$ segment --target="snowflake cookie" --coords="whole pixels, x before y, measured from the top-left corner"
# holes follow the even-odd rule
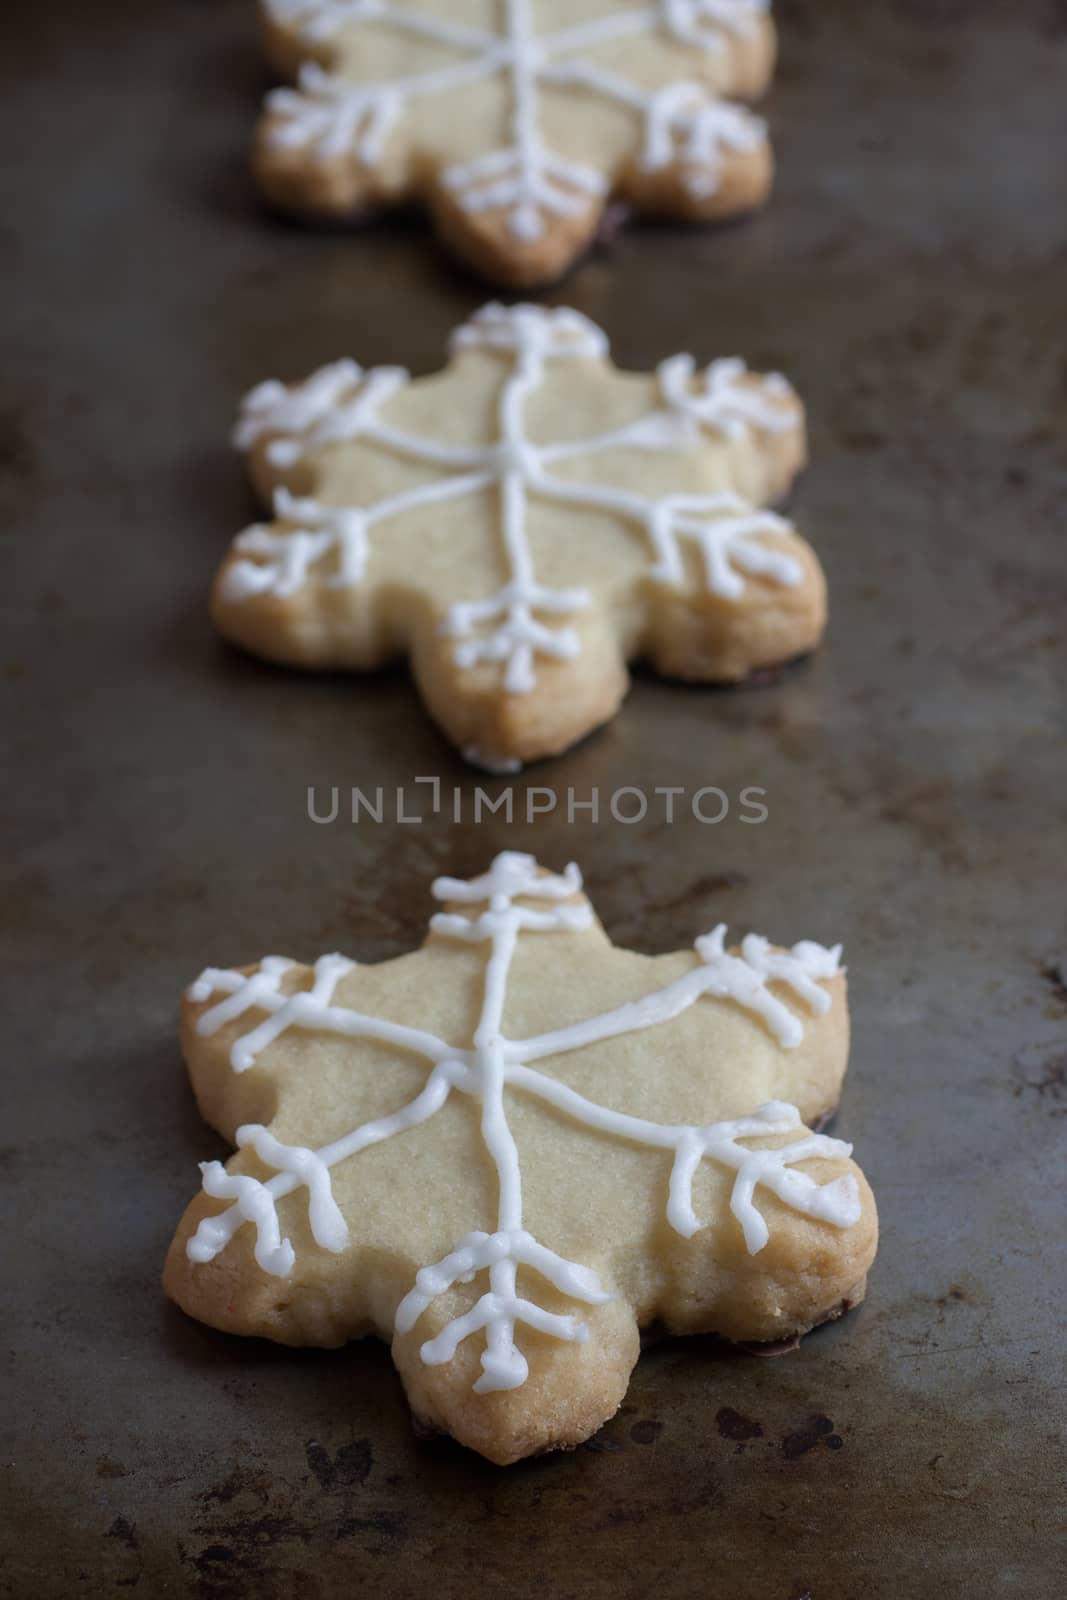
[[[639,1327],[655,1321],[676,1333],[713,1331],[733,1341],[772,1341],[803,1332],[862,1299],[878,1236],[874,1200],[845,1143],[808,1130],[836,1104],[847,1061],[848,1024],[840,951],[805,941],[781,950],[753,933],[732,950],[720,925],[689,950],[652,958],[613,947],[592,913],[575,866],[552,876],[527,855],[503,853],[475,880],[439,879],[432,892],[443,904],[420,951],[370,967],[330,954],[307,967],[273,955],[248,968],[205,970],[185,995],[182,1039],[202,1115],[239,1150],[229,1162],[203,1164],[203,1191],[187,1210],[167,1258],[164,1287],[184,1310],[219,1329],[303,1345],[334,1346],[372,1331],[389,1341],[415,1415],[500,1463],[584,1440],[618,1409],[639,1351]]]
[[[663,674],[699,681],[733,681],[814,648],[826,621],[825,583],[815,555],[784,518],[760,507],[782,496],[804,459],[803,408],[783,377],[750,373],[739,359],[719,360],[699,371],[688,355],[669,357],[650,375],[621,372],[611,364],[603,332],[575,310],[490,305],[453,334],[451,363],[438,375],[412,381],[400,368],[363,369],[350,359],[323,368],[299,385],[263,382],[246,397],[235,437],[273,519],[240,533],[215,582],[211,611],[222,634],[264,657],[307,667],[367,669],[408,651],[423,700],[448,737],[489,766],[505,766],[560,752],[615,714],[628,688],[627,660],[645,657]]]
[[[774,32],[765,0],[513,0],[261,0],[268,54],[297,85],[269,93],[255,148],[256,175],[268,197],[287,210],[340,218],[417,197],[429,207],[446,242],[476,268],[510,287],[528,287],[560,275],[591,240],[609,195],[616,194],[642,211],[698,221],[735,216],[762,203],[771,185],[772,160],[763,121],[721,95],[755,98],[765,90],[774,62]]]

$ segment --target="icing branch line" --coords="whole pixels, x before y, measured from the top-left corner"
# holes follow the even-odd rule
[[[505,851],[496,856],[488,871],[471,880],[442,876],[434,880],[430,890],[434,898],[442,902],[478,905],[491,901],[495,895],[505,895],[511,900],[519,898],[554,901],[572,900],[583,893],[583,879],[576,863],[570,863],[560,875],[541,872],[534,858],[524,853]]]
[[[441,19],[422,17],[415,13],[390,5],[381,4],[379,0],[369,0],[378,17],[387,12],[390,22],[397,28],[443,44],[452,44],[461,49],[500,52],[500,41],[498,36]]]
[[[721,181],[721,160],[724,149],[740,152],[756,150],[766,136],[766,123],[745,108],[720,99],[701,84],[693,82],[672,83],[654,91],[643,91],[621,76],[588,62],[574,61],[545,69],[544,81],[558,87],[578,86],[622,106],[643,118],[644,138],[639,163],[641,170],[652,173],[668,167],[677,155],[685,169],[684,181],[693,198],[704,198],[717,192]]]
[[[787,952],[774,951],[759,935],[748,935],[742,944],[742,955],[736,958],[724,949],[726,925],[721,923],[712,933],[695,941],[702,963],[663,988],[639,1000],[546,1034],[508,1044],[508,1060],[517,1064],[558,1056],[625,1033],[640,1031],[673,1019],[704,995],[730,1000],[763,1019],[783,1049],[797,1048],[803,1037],[803,1023],[767,986],[769,980],[786,984],[818,1016],[830,1010],[831,995],[814,980],[831,978],[839,973],[840,946],[830,950],[806,940]]]
[[[317,62],[305,62],[299,70],[297,90],[285,87],[271,90],[266,97],[267,108],[278,118],[270,136],[273,144],[280,148],[308,148],[321,162],[336,159],[352,151],[363,166],[374,168],[384,156],[388,134],[402,114],[408,100],[457,90],[495,74],[501,63],[496,53],[491,54],[412,77],[393,79],[376,86],[356,87],[324,70]]]
[[[247,1175],[230,1175],[219,1161],[201,1164],[204,1191],[211,1197],[233,1201],[226,1211],[203,1219],[186,1246],[189,1259],[202,1263],[214,1259],[247,1220],[256,1224],[255,1259],[262,1269],[275,1276],[287,1276],[296,1258],[289,1240],[282,1240],[276,1202],[303,1185],[309,1188],[309,1221],[315,1243],[337,1253],[348,1243],[348,1231],[332,1198],[328,1169],[370,1147],[429,1120],[441,1109],[454,1086],[470,1092],[474,1086],[467,1063],[450,1059],[435,1065],[421,1093],[398,1111],[365,1124],[317,1151],[282,1145],[261,1125],[247,1124],[237,1130],[236,1143],[240,1149],[250,1144],[263,1162],[280,1170],[266,1184]]]
[[[265,593],[280,599],[289,598],[307,583],[312,567],[331,553],[337,552],[337,569],[324,580],[328,589],[352,588],[362,581],[369,556],[368,532],[376,525],[405,512],[467,496],[490,487],[495,478],[485,473],[447,478],[403,492],[369,507],[326,507],[311,499],[296,499],[283,488],[275,489],[273,505],[275,517],[297,525],[284,534],[265,524],[254,525],[235,538],[234,549],[242,555],[262,558],[235,562],[225,572],[222,588],[224,597],[234,603]]]
[[[687,419],[693,428],[709,426],[722,432],[729,441],[741,441],[752,428],[773,435],[785,435],[797,426],[792,409],[781,403],[795,399],[793,388],[780,373],[771,372],[753,381],[740,357],[721,358],[709,364],[703,373],[703,386],[692,389],[697,376],[694,358],[686,352],[665,359],[656,370],[663,395],[674,413]]]
[[[363,430],[362,436],[367,442],[378,445],[424,464],[487,470],[495,469],[498,451],[493,444],[475,448],[463,448],[439,443],[375,421]]]
[[[538,41],[542,53],[547,57],[597,46],[627,37],[639,36],[654,32],[662,19],[654,7],[643,7],[587,21],[540,37]]]
[[[647,173],[664,169],[677,157],[683,165],[685,188],[696,201],[717,194],[722,180],[723,152],[747,153],[758,149],[766,137],[766,122],[743,107],[715,98],[699,84],[673,84],[647,97],[645,105],[645,139],[639,164]]]
[[[766,577],[786,588],[802,582],[804,570],[800,562],[786,552],[770,550],[758,542],[759,536],[786,537],[793,532],[787,520],[772,512],[755,510],[729,491],[706,496],[669,496],[655,501],[628,491],[614,490],[538,475],[530,479],[530,488],[548,501],[612,512],[641,526],[649,534],[657,559],[649,576],[679,587],[685,584],[685,570],[678,545],[679,536],[693,540],[702,552],[706,592],[731,600],[738,600],[746,588],[736,569]]]
[[[313,969],[313,988],[289,994],[280,990],[280,979],[297,964],[280,957],[267,957],[251,977],[235,971],[208,969],[189,988],[188,999],[201,1003],[216,992],[229,993],[229,998],[203,1014],[197,1019],[196,1030],[201,1037],[210,1037],[222,1027],[251,1009],[268,1011],[270,1017],[249,1034],[235,1040],[230,1051],[230,1065],[236,1074],[249,1070],[260,1053],[290,1027],[307,1027],[347,1037],[374,1039],[438,1063],[457,1054],[445,1042],[424,1031],[378,1019],[330,1003],[337,982],[356,965],[340,955],[319,957]]]
[[[276,996],[280,991],[280,980],[288,972],[294,969],[297,964],[284,957],[269,955],[260,962],[257,971],[250,976],[233,969],[206,968],[188,988],[187,998],[194,1003],[203,1003],[217,993],[226,993],[231,997],[200,1017],[201,1033],[208,1035],[257,1004],[260,997]],[[316,973],[320,965],[326,958],[320,958],[316,965]]]
[[[390,366],[366,371],[357,363],[347,359],[323,366],[298,385],[290,387],[272,379],[259,384],[244,397],[232,441],[236,449],[248,452],[265,440],[265,456],[271,465],[285,469],[294,465],[315,449],[334,443],[358,439],[375,422],[381,405],[411,382],[407,370]],[[432,441],[413,441],[426,450],[433,448]]]
[[[647,34],[659,27],[682,42],[700,46],[709,51],[722,50],[726,32],[742,38],[752,33],[757,17],[768,9],[769,0],[661,0],[659,5],[624,11],[552,33],[540,41],[544,50],[550,54],[594,46],[627,36]]]
[[[278,149],[306,149],[319,163],[335,160],[352,151],[363,165],[372,167],[380,161],[388,132],[402,111],[403,99],[392,89],[355,89],[325,71],[314,61],[301,65],[296,88],[282,87],[268,92],[266,106],[276,119],[270,141]]]
[[[443,479],[401,493],[367,508],[364,514],[368,527],[422,506],[471,495],[491,486],[494,480],[493,474],[486,472],[474,472]]]
[[[812,1157],[849,1157],[852,1145],[817,1133],[779,1148],[749,1150],[735,1143],[738,1139],[790,1132],[803,1126],[796,1107],[783,1102],[768,1102],[752,1116],[699,1127],[659,1124],[609,1109],[588,1100],[564,1084],[521,1065],[508,1069],[508,1082],[557,1107],[581,1124],[643,1146],[675,1150],[666,1215],[674,1230],[688,1239],[703,1227],[692,1207],[692,1181],[703,1157],[735,1168],[738,1174],[731,1198],[731,1210],[742,1227],[749,1254],[758,1254],[770,1238],[766,1223],[752,1202],[756,1186],[766,1186],[798,1212],[848,1228],[859,1218],[859,1192],[851,1174],[822,1186],[807,1175],[790,1170],[790,1164]]]
[[[800,562],[786,552],[773,550],[758,542],[759,535],[784,536],[791,531],[787,521],[771,511],[752,511],[736,496],[722,495],[706,497],[671,497],[649,509],[647,524],[659,559],[651,575],[667,583],[684,584],[685,573],[678,546],[679,536],[691,539],[699,546],[703,559],[706,591],[730,600],[739,600],[746,585],[736,568],[750,575],[767,577],[782,587],[794,586],[803,580],[804,570]],[[694,520],[687,512],[714,517],[711,522]]]
[[[831,996],[820,984],[842,973],[840,962],[842,946],[825,947],[814,941],[800,941],[789,950],[775,950],[766,938],[751,932],[742,939],[740,956],[732,956],[725,948],[726,924],[722,923],[694,944],[702,960],[715,972],[726,996],[763,1017],[785,1049],[799,1045],[804,1034],[799,1019],[766,989],[767,982],[777,981],[789,987],[815,1015],[826,1015],[831,1007]]]
[[[722,43],[722,31],[744,38],[753,34],[759,17],[770,10],[770,0],[660,0],[662,16],[667,29],[683,42],[714,47]]]
[[[368,518],[355,507],[328,508],[309,498],[297,498],[281,487],[274,491],[273,508],[275,519],[290,525],[284,534],[265,524],[256,524],[242,532],[234,542],[234,548],[242,555],[260,559],[235,561],[225,572],[222,589],[225,598],[235,603],[264,593],[287,599],[299,591],[308,580],[312,568],[332,552],[337,554],[336,570],[324,580],[327,588],[337,589],[355,586],[362,580],[370,550],[367,539]]]
[[[337,443],[365,442],[378,445],[426,465],[488,470],[496,464],[497,447],[492,444],[470,448],[459,447],[407,432],[380,421],[379,407],[410,383],[410,375],[402,369],[385,367],[365,372],[357,363],[345,360],[320,369],[301,384],[289,388],[272,379],[256,387],[245,398],[232,440],[237,448],[248,452],[266,438],[265,456],[274,467],[290,468],[315,450]]]
[[[567,906],[552,912],[541,912],[527,908],[514,908],[513,915],[515,927],[520,931],[582,931],[589,928],[593,921],[591,910],[588,906]],[[465,942],[480,943],[491,937],[496,926],[496,912],[489,911],[474,919],[445,913],[436,914],[431,920],[431,929],[448,937]]]
[[[487,1329],[486,1346],[481,1359],[482,1375],[473,1386],[477,1393],[520,1387],[528,1375],[528,1364],[514,1343],[515,1324],[520,1322],[563,1341],[585,1343],[589,1331],[577,1318],[551,1313],[517,1294],[514,1278],[519,1265],[532,1268],[564,1294],[588,1304],[603,1304],[611,1299],[592,1270],[562,1258],[533,1239],[524,1229],[498,1230],[491,1235],[479,1230],[468,1234],[451,1253],[433,1266],[422,1268],[396,1311],[395,1326],[400,1335],[410,1332],[426,1309],[457,1282],[466,1282],[488,1268],[491,1287],[468,1312],[453,1319],[436,1337],[422,1344],[419,1357],[428,1365],[440,1365],[452,1359],[461,1342],[475,1332]]]
[[[508,306],[492,302],[483,306],[466,322],[453,331],[449,342],[450,352],[493,350],[518,355],[526,345],[532,335],[536,335],[545,359],[606,359],[610,349],[607,337],[600,328],[582,313],[566,307],[546,308],[530,304]]]

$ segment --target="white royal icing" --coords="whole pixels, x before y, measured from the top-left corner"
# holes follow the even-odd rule
[[[659,171],[677,158],[683,166],[685,187],[696,200],[716,194],[721,183],[723,155],[725,151],[744,152],[756,150],[766,136],[765,124],[742,107],[711,97],[699,83],[676,83],[656,92],[648,99],[645,143],[640,161],[645,171]]]
[[[536,686],[536,658],[573,659],[581,649],[576,629],[542,620],[571,616],[592,604],[586,588],[551,588],[538,582],[527,532],[527,509],[532,500],[609,513],[646,534],[653,556],[650,577],[673,586],[687,583],[682,546],[694,543],[701,553],[706,592],[736,602],[745,591],[745,576],[759,576],[786,588],[802,582],[804,569],[796,556],[764,540],[789,538],[791,524],[728,493],[650,498],[631,490],[553,476],[551,465],[618,451],[692,451],[710,431],[736,442],[757,433],[775,437],[798,427],[793,390],[778,373],[758,378],[737,359],[719,360],[698,375],[691,355],[672,356],[657,368],[661,404],[634,422],[601,435],[535,446],[525,432],[525,406],[554,362],[607,359],[608,339],[589,319],[572,309],[487,305],[452,335],[453,352],[489,352],[510,364],[497,401],[497,439],[483,446],[460,448],[397,428],[384,421],[380,409],[410,381],[401,368],[365,370],[352,361],[335,362],[292,389],[273,381],[257,386],[244,401],[234,437],[240,449],[264,447],[269,461],[285,469],[328,445],[357,440],[445,474],[365,507],[324,508],[279,491],[274,514],[291,525],[284,534],[259,524],[237,537],[238,560],[225,569],[222,592],[234,604],[264,593],[285,599],[297,591],[326,557],[333,562],[330,587],[354,586],[362,579],[370,553],[369,534],[379,524],[414,509],[494,489],[499,504],[505,577],[495,594],[452,603],[443,616],[442,630],[455,640],[455,661],[462,668],[499,663],[505,690],[518,695]]]
[[[516,1325],[525,1324],[560,1340],[585,1342],[589,1330],[576,1317],[551,1313],[517,1292],[517,1270],[530,1268],[572,1300],[601,1304],[611,1297],[590,1267],[563,1258],[532,1237],[524,1228],[521,1163],[508,1121],[505,1090],[518,1089],[593,1131],[672,1154],[665,1213],[671,1228],[688,1238],[705,1226],[693,1209],[692,1182],[703,1159],[734,1170],[730,1207],[752,1255],[768,1242],[768,1226],[755,1201],[762,1187],[800,1214],[846,1229],[861,1216],[858,1186],[850,1173],[821,1184],[795,1167],[810,1156],[847,1157],[852,1146],[814,1133],[773,1149],[748,1148],[744,1139],[801,1128],[797,1108],[775,1100],[744,1117],[702,1126],[661,1124],[597,1104],[530,1064],[581,1050],[593,1042],[657,1027],[705,996],[737,1005],[767,1025],[783,1048],[794,1048],[803,1038],[803,1018],[767,986],[777,984],[815,1015],[829,1010],[831,995],[821,985],[840,971],[839,951],[804,940],[786,953],[749,934],[736,956],[726,950],[724,926],[696,942],[700,965],[639,1000],[543,1035],[511,1040],[503,1031],[509,979],[518,943],[523,934],[576,933],[594,926],[576,866],[559,875],[542,874],[532,856],[506,851],[472,881],[442,878],[432,885],[435,897],[460,909],[438,912],[430,921],[434,935],[486,947],[483,1003],[471,1043],[456,1046],[420,1030],[365,1015],[336,1002],[335,988],[353,966],[339,955],[319,958],[310,989],[283,990],[295,967],[283,958],[268,956],[252,974],[208,968],[189,990],[193,1002],[225,997],[198,1017],[197,1032],[208,1037],[253,1011],[267,1017],[230,1044],[232,1069],[246,1071],[289,1028],[381,1041],[426,1061],[430,1069],[423,1091],[396,1112],[364,1124],[318,1150],[282,1145],[262,1125],[244,1125],[236,1138],[275,1173],[265,1181],[208,1162],[202,1166],[204,1191],[229,1205],[201,1222],[186,1247],[193,1262],[212,1261],[247,1221],[256,1230],[255,1259],[265,1272],[285,1277],[295,1262],[294,1246],[282,1234],[276,1201],[300,1188],[307,1189],[309,1226],[316,1245],[335,1252],[345,1249],[349,1231],[331,1192],[330,1168],[433,1117],[454,1090],[481,1101],[480,1129],[498,1178],[498,1207],[494,1230],[469,1232],[441,1261],[422,1267],[396,1311],[396,1331],[408,1334],[431,1304],[454,1285],[488,1272],[488,1288],[470,1309],[421,1346],[421,1360],[430,1365],[448,1362],[466,1337],[485,1331],[477,1393],[516,1388],[527,1378],[528,1364],[515,1342]]]
[[[765,124],[742,107],[721,101],[698,82],[681,80],[650,90],[588,59],[584,53],[625,37],[640,39],[663,35],[702,53],[721,50],[730,38],[749,38],[767,7],[766,0],[669,0],[594,16],[553,33],[535,31],[531,0],[501,0],[502,27],[496,32],[467,27],[383,0],[266,0],[274,20],[295,29],[311,45],[364,23],[427,40],[459,52],[457,60],[378,83],[356,84],[310,61],[301,70],[298,89],[275,89],[266,99],[272,118],[268,136],[277,148],[299,148],[323,163],[351,153],[364,168],[378,168],[386,152],[388,136],[412,101],[449,93],[499,74],[507,76],[510,93],[509,142],[446,170],[443,180],[459,205],[470,213],[504,209],[512,237],[528,244],[543,235],[546,216],[580,216],[610,188],[607,176],[584,163],[563,156],[547,147],[540,133],[540,90],[595,95],[632,112],[642,129],[641,166],[655,172],[680,159],[689,192],[698,199],[718,191],[724,152],[752,150],[765,139]]]
[[[253,525],[238,536],[233,546],[238,553],[260,559],[235,561],[226,568],[222,582],[222,595],[228,600],[236,603],[256,595],[271,594],[278,598],[289,598],[306,583],[311,568],[330,553],[337,553],[336,570],[326,581],[327,587],[350,587],[361,581],[368,554],[366,518],[357,507],[326,508],[312,499],[294,497],[282,487],[274,492],[273,505],[275,519],[291,525],[283,534],[264,524]]]
[[[719,43],[723,31],[742,38],[751,37],[761,16],[770,10],[770,0],[663,0],[662,7],[665,26],[677,38],[686,43],[715,46]]]

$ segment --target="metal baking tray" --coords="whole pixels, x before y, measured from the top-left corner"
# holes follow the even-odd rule
[[[6,1344],[1,1591],[38,1600],[79,1595],[307,1596],[727,1596],[734,1600],[1045,1597],[1063,1594],[1063,1144],[1067,1121],[1064,851],[1065,407],[1062,322],[1067,235],[1067,21],[1053,0],[780,3],[783,61],[768,109],[780,159],[779,191],[763,217],[720,232],[637,226],[595,253],[548,299],[578,306],[607,329],[620,362],[640,368],[679,348],[784,369],[809,405],[813,463],[791,506],[828,568],[833,623],[819,655],[771,683],[732,692],[670,686],[643,675],[609,729],[514,784],[607,795],[623,785],[766,789],[767,821],[614,823],[559,809],[530,826],[452,816],[479,781],[433,732],[402,669],[365,679],[302,676],[257,665],[217,643],[204,615],[209,574],[252,505],[225,438],[239,393],[264,375],[295,376],[340,353],[432,371],[451,327],[487,296],[439,255],[418,219],[384,221],[354,235],[288,228],[263,216],[246,175],[245,149],[264,75],[247,0],[11,4],[0,63],[5,161],[0,240],[9,333],[0,424],[6,746],[2,923]],[[196,1115],[177,1049],[175,1001],[201,964],[342,948],[363,959],[388,958],[422,937],[433,873],[476,871],[505,844],[580,863],[613,938],[651,952],[679,946],[714,924],[846,943],[855,1027],[853,1057],[836,1131],[852,1139],[880,1201],[884,1237],[865,1306],[780,1359],[757,1359],[700,1339],[658,1345],[642,1358],[620,1414],[580,1450],[502,1471],[446,1442],[419,1441],[382,1346],[304,1353],[228,1338],[184,1319],[159,1292],[161,1258],[204,1159],[223,1152]],[[449,806],[419,825],[310,822],[307,787],[399,785],[439,775]]]

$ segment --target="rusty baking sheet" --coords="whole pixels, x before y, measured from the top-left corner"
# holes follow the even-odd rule
[[[476,780],[429,728],[405,675],[313,679],[264,668],[219,646],[204,619],[208,576],[251,504],[225,439],[238,393],[268,372],[292,376],[339,354],[433,370],[449,330],[484,294],[437,255],[421,225],[398,220],[350,237],[283,227],[262,216],[245,173],[244,151],[263,77],[247,0],[7,6],[0,118],[6,137],[0,239],[9,332],[0,427],[7,778],[2,795],[6,1231],[2,1591],[21,1599],[121,1593],[209,1597],[710,1595],[765,1600],[1060,1596],[1063,1588],[1063,1148],[1067,1119],[1067,928],[1064,917],[1065,378],[1062,318],[1067,249],[1067,14],[1055,0],[780,3],[784,56],[770,112],[782,171],[767,215],[723,232],[638,228],[590,258],[556,294],[604,325],[623,364],[646,368],[666,352],[733,353],[788,372],[809,405],[814,460],[792,507],[828,567],[834,618],[817,658],[760,689],[719,693],[639,679],[624,713],[603,734],[517,783],[608,795],[620,786],[765,787],[768,821],[603,823],[558,809],[531,826],[440,815],[417,825],[317,825],[307,817],[308,786],[397,785],[429,773],[468,798]],[[880,1199],[884,1238],[866,1306],[779,1360],[758,1360],[702,1340],[662,1344],[641,1358],[624,1410],[584,1449],[502,1472],[444,1442],[419,1442],[382,1347],[303,1353],[229,1339],[184,1319],[160,1296],[160,1262],[203,1159],[222,1152],[195,1113],[176,1046],[176,996],[202,963],[337,948],[378,960],[420,938],[435,870],[476,870],[503,844],[531,848],[554,867],[577,857],[614,938],[650,950],[671,949],[713,923],[845,942],[852,983],[855,1052],[836,1131],[852,1139]]]

